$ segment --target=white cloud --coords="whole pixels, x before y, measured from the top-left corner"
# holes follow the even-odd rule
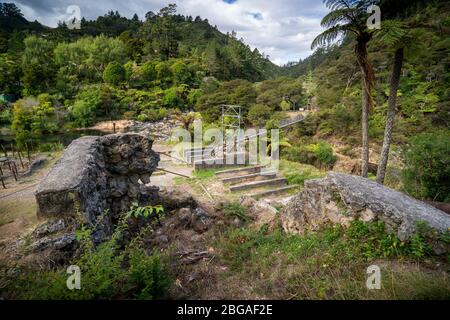
[[[311,54],[310,45],[315,36],[321,32],[320,20],[327,11],[321,0],[238,0],[231,4],[221,0],[171,0],[178,4],[178,11],[182,14],[207,18],[212,25],[217,25],[222,32],[236,31],[239,38],[242,37],[251,47],[267,54],[274,63],[283,64],[289,61],[297,61]],[[142,20],[146,12],[151,10],[156,12],[169,2],[162,0],[133,0],[129,1],[117,0],[108,1],[104,0],[14,0],[21,8],[26,18],[33,20],[36,19],[46,25],[55,26],[64,15],[68,6],[74,4],[80,6],[82,15],[90,19],[94,18],[105,13],[109,10],[117,10],[123,15],[131,17],[136,12]]]

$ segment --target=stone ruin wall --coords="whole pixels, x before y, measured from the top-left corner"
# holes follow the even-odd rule
[[[38,217],[51,220],[73,218],[92,227],[101,215],[105,219],[103,231],[108,233],[112,222],[118,218],[118,214],[127,211],[133,201],[137,201],[141,204],[152,204],[157,197],[158,188],[147,185],[150,181],[150,176],[155,170],[160,159],[158,154],[151,149],[153,141],[143,135],[132,133],[114,134],[100,137],[86,136],[73,141],[67,148],[62,157],[54,166],[38,186],[36,196],[38,207]]]

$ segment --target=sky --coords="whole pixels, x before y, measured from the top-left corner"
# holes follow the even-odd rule
[[[10,0],[18,5],[27,20],[37,20],[46,26],[56,26],[58,22],[70,19],[71,14],[66,11],[70,6],[75,5],[79,7],[81,16],[87,19],[94,19],[110,10],[118,11],[121,15],[130,17],[136,12],[140,19],[144,19],[145,13],[149,11],[157,12],[169,3],[176,3],[178,7],[178,12],[185,15],[200,16],[209,20],[210,24],[217,25],[218,29],[224,33],[233,31],[237,32],[237,37],[244,39],[245,43],[269,56],[270,60],[279,65],[305,58],[312,53],[310,46],[312,41],[322,30],[320,24],[321,18],[328,12],[321,0],[171,0],[49,0]]]

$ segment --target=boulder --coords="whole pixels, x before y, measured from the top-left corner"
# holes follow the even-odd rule
[[[103,214],[108,213],[109,219],[101,219],[107,224],[118,214],[129,207],[133,201],[150,204],[157,198],[157,188],[143,185],[135,177],[151,175],[156,168],[159,161],[159,155],[151,149],[153,141],[144,135],[130,133],[101,136],[87,136],[74,140],[67,148],[62,157],[39,184],[36,193],[38,208],[38,217],[47,219],[74,218],[92,227]],[[107,233],[108,226],[104,226]]]
[[[268,225],[272,225],[276,219],[277,213],[276,208],[271,205],[263,200],[256,200],[251,197],[245,196],[240,197],[240,204],[246,208],[247,213],[251,219],[255,221],[253,223],[256,227],[260,227],[266,224]]]
[[[192,195],[185,191],[178,188],[168,187],[161,187],[158,194],[159,198],[159,203],[162,204],[166,211],[174,210],[180,208],[188,207],[192,208],[196,206],[196,202],[192,196]]]
[[[322,225],[330,222],[347,226],[352,221],[356,219],[367,221],[379,220],[384,221],[389,230],[396,232],[399,239],[404,240],[409,239],[416,231],[416,222],[423,221],[431,228],[441,233],[450,229],[450,216],[430,205],[372,181],[358,176],[332,172],[325,178],[305,181],[305,189],[296,195],[281,212],[282,225],[286,232],[301,233],[307,229],[317,229]]]
[[[30,176],[39,169],[46,163],[47,159],[42,157],[39,157],[32,162],[27,170],[23,173],[22,172],[22,176]]]

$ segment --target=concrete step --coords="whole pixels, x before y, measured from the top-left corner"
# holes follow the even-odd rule
[[[256,173],[260,173],[261,169],[265,167],[264,165],[257,165],[255,166],[247,167],[236,169],[231,169],[220,171],[218,171],[214,174],[218,177],[223,179],[224,178],[236,176],[241,175],[246,175]]]
[[[291,191],[292,191],[301,187],[301,185],[290,185],[286,186],[274,189],[266,190],[254,193],[249,196],[252,197],[256,199],[259,199],[264,197],[268,197],[285,193]]]
[[[211,152],[212,148],[204,147],[206,148],[187,149],[184,150],[184,157],[187,162],[192,162],[193,158],[196,157],[201,157],[205,152],[208,154]]]
[[[272,172],[270,173],[264,173],[266,174],[259,173],[255,173],[244,175],[239,175],[225,178],[221,179],[222,183],[231,185],[245,182],[256,181],[271,179],[275,178],[277,174],[276,172]]]
[[[210,153],[204,154],[201,153],[197,155],[188,155],[186,158],[187,162],[194,163],[199,161],[211,159],[216,157],[211,157]]]
[[[227,163],[227,159],[226,157],[222,158],[218,157],[204,159],[196,161],[193,162],[195,171],[196,170],[203,169],[208,169],[226,167],[240,167],[245,165],[245,163],[238,163],[238,154],[233,154],[235,160],[230,162],[232,163]],[[246,160],[245,155],[244,153],[244,160]],[[206,161],[210,162],[212,163],[207,163]]]
[[[277,178],[273,179],[258,181],[249,182],[230,186],[230,191],[232,192],[236,192],[238,191],[251,189],[264,187],[269,186],[282,186],[287,184],[287,179],[285,178]]]

